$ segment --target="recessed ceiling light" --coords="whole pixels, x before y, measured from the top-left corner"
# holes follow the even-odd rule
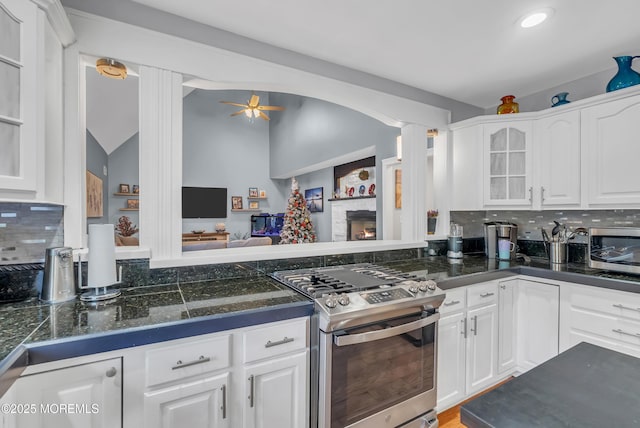
[[[537,10],[529,13],[520,18],[518,22],[522,28],[530,28],[538,25],[543,22],[553,14],[553,9],[547,8],[545,9]]]

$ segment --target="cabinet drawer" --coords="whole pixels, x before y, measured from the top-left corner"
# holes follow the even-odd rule
[[[440,306],[439,311],[442,315],[443,314],[454,312],[465,309],[466,303],[466,287],[462,287],[453,289],[446,290],[446,296],[444,301],[442,305]]]
[[[485,305],[497,303],[498,297],[498,287],[497,282],[488,282],[469,286],[467,289],[467,306],[471,307],[479,305]]]
[[[619,344],[630,345],[640,350],[640,322],[621,319],[614,316],[602,314],[593,313],[575,309],[571,309],[570,314],[569,325],[570,331],[583,331],[595,336],[602,337]]]
[[[632,320],[640,321],[640,294],[630,293],[614,290],[600,289],[596,287],[572,287],[569,302],[572,307],[580,308],[598,312]]]
[[[243,334],[244,354],[244,362],[249,362],[287,353],[296,350],[305,349],[307,345],[307,333],[308,327],[307,318],[294,321],[290,321],[278,324],[272,324],[267,327],[251,329]]]
[[[182,343],[147,351],[145,356],[146,366],[146,386],[148,387],[189,377],[225,368],[230,365],[230,334],[222,336]]]

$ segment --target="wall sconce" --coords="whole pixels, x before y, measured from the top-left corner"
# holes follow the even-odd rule
[[[398,161],[401,161],[402,159],[402,138],[401,136],[397,136],[396,141],[396,157]]]

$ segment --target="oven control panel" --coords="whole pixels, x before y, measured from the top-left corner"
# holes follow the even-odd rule
[[[409,292],[402,288],[398,287],[396,288],[392,288],[381,291],[369,292],[365,292],[359,294],[367,303],[376,304],[411,297],[413,297]]]

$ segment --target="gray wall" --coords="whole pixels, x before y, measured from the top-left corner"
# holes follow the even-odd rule
[[[109,162],[107,154],[94,137],[88,129],[86,132],[86,169],[101,179],[102,179],[103,195],[103,216],[101,217],[87,218],[87,224],[103,224],[108,222],[109,214],[109,194],[108,177],[104,173],[104,167],[107,167],[107,173],[109,173]]]
[[[140,226],[139,221],[139,213],[136,211],[120,211],[121,208],[126,208],[127,199],[137,199],[136,197],[126,196],[116,196],[113,194],[119,191],[119,184],[128,184],[132,192],[134,184],[139,184],[139,135],[137,132],[110,154],[108,159],[109,173],[109,187],[108,191],[109,205],[109,213],[108,222],[116,225],[120,216],[126,215],[136,225]],[[141,193],[145,190],[141,188]]]
[[[219,219],[183,219],[183,232],[199,229],[213,231],[216,223],[224,222],[229,233],[243,235],[250,232],[250,215],[256,213],[244,212],[231,212],[231,196],[243,196],[243,208],[248,208],[248,187],[255,187],[266,191],[267,199],[258,201],[262,211],[272,213],[283,212],[290,187],[287,180],[271,180],[269,173],[269,123],[261,119],[250,119],[243,115],[229,117],[240,108],[220,103],[221,100],[244,103],[251,97],[251,91],[216,91],[196,90],[183,99],[183,185],[201,187],[223,187],[228,189],[227,218]],[[258,91],[261,104],[269,104],[269,95]],[[268,112],[271,117],[279,112]]]
[[[399,128],[391,127],[361,113],[341,106],[316,99],[287,94],[279,94],[271,93],[270,98],[271,104],[283,106],[287,109],[281,114],[275,113],[271,115],[270,137],[271,157],[270,173],[272,177],[291,177],[291,172],[371,146],[375,146],[378,169],[377,173],[381,172],[380,165],[381,160],[395,155],[396,138],[401,132]]]

